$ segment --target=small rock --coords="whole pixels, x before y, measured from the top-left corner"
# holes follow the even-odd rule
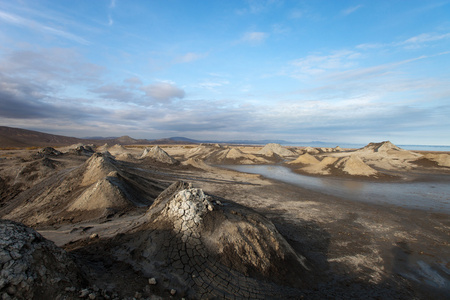
[[[12,299],[11,296],[10,297],[7,293],[3,293],[2,296],[2,300],[8,300]]]
[[[148,283],[151,285],[156,285],[157,283],[156,279],[154,278],[150,278],[149,280],[148,278]]]
[[[171,295],[175,295],[176,294],[176,290],[175,289],[171,289],[170,292]]]
[[[75,292],[76,288],[74,287],[67,287],[66,286],[65,291],[70,292]]]
[[[7,293],[10,295],[12,295],[16,294],[17,290],[15,286],[9,286],[7,289]]]
[[[89,238],[92,239],[100,238],[98,237],[100,236],[96,233],[92,233],[94,234],[91,234]]]
[[[80,296],[78,297],[83,298],[89,295],[89,291],[88,289],[84,289],[80,291]]]
[[[94,293],[90,293],[89,295],[89,299],[93,300],[96,299],[96,294]]]
[[[134,297],[134,298],[139,299],[141,299],[142,298],[142,294],[139,292],[135,292]]]

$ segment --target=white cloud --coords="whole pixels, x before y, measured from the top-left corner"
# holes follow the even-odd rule
[[[210,90],[214,90],[216,88],[229,84],[229,81],[225,80],[220,80],[222,81],[204,81],[198,84],[199,87],[202,88]]]
[[[341,12],[342,14],[342,15],[346,16],[351,14],[358,10],[359,9],[363,7],[363,5],[355,5],[357,6],[353,6],[346,9]]]
[[[185,94],[184,90],[178,87],[171,83],[165,82],[160,82],[158,83],[152,84],[145,86],[141,87],[141,90],[145,92],[147,97],[149,97],[157,101],[162,102],[168,102],[176,97],[180,99],[184,98]]]
[[[426,43],[450,38],[450,33],[441,34],[429,33],[422,33],[424,34],[417,35],[397,44],[398,45],[403,45],[407,47],[417,47],[421,46]]]
[[[342,51],[338,51],[332,54],[328,55],[312,55],[292,61],[291,63],[296,69],[294,72],[294,77],[301,76],[315,75],[319,75],[331,70],[344,70],[349,68],[355,66],[355,60],[360,57],[360,53],[354,51],[344,50]]]
[[[206,56],[206,54],[197,53],[191,52],[189,52],[175,59],[175,62],[180,63],[187,63],[195,61],[200,59]]]
[[[269,35],[267,33],[263,32],[248,32],[244,34],[241,40],[241,41],[252,44],[258,44],[263,42],[267,39]]]
[[[305,13],[304,11],[297,9],[293,9],[289,14],[289,18],[295,19],[299,19],[303,17]]]
[[[89,41],[83,38],[66,31],[44,25],[38,22],[20,17],[13,14],[7,13],[3,11],[0,11],[0,19],[8,23],[13,24],[18,26],[22,26],[32,30],[36,30],[44,33],[48,33],[68,39],[84,45],[89,45],[90,43]]]

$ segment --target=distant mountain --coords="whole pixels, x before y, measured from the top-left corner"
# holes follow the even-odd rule
[[[105,137],[77,138],[51,134],[19,128],[15,128],[4,126],[0,126],[0,148],[16,147],[19,148],[30,147],[65,146],[79,143],[101,145],[106,144],[113,145],[117,144],[128,145],[134,145],[138,144],[142,145],[157,144],[176,144],[199,143],[197,141],[181,137],[152,140],[146,139],[135,139],[129,136],[113,137]]]
[[[169,139],[176,142],[178,142],[195,143],[195,144],[202,143],[202,141],[192,139],[184,137],[173,137],[169,138]]]
[[[52,146],[63,146],[80,143],[92,143],[92,140],[85,140],[77,138],[58,135],[49,134],[36,131],[29,130],[17,128],[8,127],[4,126],[0,126],[0,148],[13,147],[28,147],[35,146],[39,147]]]

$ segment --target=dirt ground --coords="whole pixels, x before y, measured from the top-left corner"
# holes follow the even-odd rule
[[[201,169],[182,165],[173,166],[129,160],[119,165],[136,178],[140,177],[157,182],[159,186],[166,187],[173,182],[183,180],[224,202],[234,203],[253,209],[273,222],[276,228],[298,254],[306,257],[311,267],[311,285],[298,291],[296,298],[317,299],[353,299],[357,298],[378,299],[447,299],[450,292],[450,219],[448,215],[387,205],[377,205],[352,201],[319,193],[252,174],[246,174],[214,167]],[[112,289],[122,298],[131,298],[142,294],[165,298],[182,298],[182,294],[171,295],[165,285],[148,286],[147,275],[123,262],[118,262],[108,249],[108,241],[124,234],[144,223],[145,206],[112,216],[78,222],[63,220],[57,222],[32,225],[45,237],[72,254],[85,272],[91,284],[102,289]],[[42,175],[31,159],[32,151],[1,151],[0,160],[2,199],[0,214],[1,219],[11,211],[7,202],[15,199],[32,186],[45,185],[45,179],[51,178]],[[50,173],[60,175],[76,168],[88,158],[74,155],[51,158],[58,166],[50,168]],[[181,159],[184,151],[189,150],[184,146],[161,147],[177,159]],[[20,180],[18,174],[29,167],[28,179]],[[130,149],[132,155],[138,155],[143,149]],[[258,148],[240,148],[244,152],[254,152]],[[15,175],[15,186],[7,177]],[[260,298],[277,298],[260,294]]]

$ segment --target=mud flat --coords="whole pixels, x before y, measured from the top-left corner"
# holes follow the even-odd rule
[[[2,151],[0,163],[1,188],[0,217],[27,224],[70,254],[66,261],[77,265],[77,282],[72,285],[64,281],[63,298],[129,299],[133,298],[164,299],[260,298],[265,299],[322,299],[326,298],[349,299],[362,298],[377,299],[444,299],[450,292],[450,220],[448,212],[424,210],[381,203],[355,201],[344,195],[336,195],[247,173],[215,167],[216,163],[254,163],[279,164],[304,154],[302,149],[289,149],[286,155],[273,146],[261,152],[261,147],[234,149],[215,145],[204,145],[200,147],[162,147],[155,156],[142,156],[144,149],[117,147],[95,154],[87,148],[61,149],[60,153],[48,149],[44,151]],[[381,149],[382,159],[368,149],[359,154],[360,160],[378,172],[385,172],[384,166],[393,174],[414,174],[413,182],[420,173],[431,181],[448,175],[447,167],[438,166],[436,160],[446,163],[446,156],[420,157],[394,149],[389,145],[374,145]],[[360,161],[335,163],[352,153],[313,149],[318,164],[327,156],[336,158],[330,166],[323,163],[316,170],[331,170],[331,175],[314,175],[322,178],[341,176],[351,183],[353,178],[339,170],[361,165]],[[0,291],[3,297],[13,297],[22,279],[4,277]],[[9,270],[21,256],[9,249],[1,257],[2,268]],[[40,262],[33,270],[61,270],[49,260]],[[386,158],[384,148],[405,160],[406,164]],[[31,241],[9,242],[11,237],[1,237],[5,244],[25,245]],[[34,282],[44,282],[35,271]],[[49,290],[47,296],[55,296],[59,291]],[[66,278],[71,274],[62,274],[50,278]],[[174,163],[165,156],[171,156],[180,163]],[[43,239],[34,234],[36,242]],[[371,177],[367,180],[386,180]],[[419,160],[419,164],[410,163]]]

